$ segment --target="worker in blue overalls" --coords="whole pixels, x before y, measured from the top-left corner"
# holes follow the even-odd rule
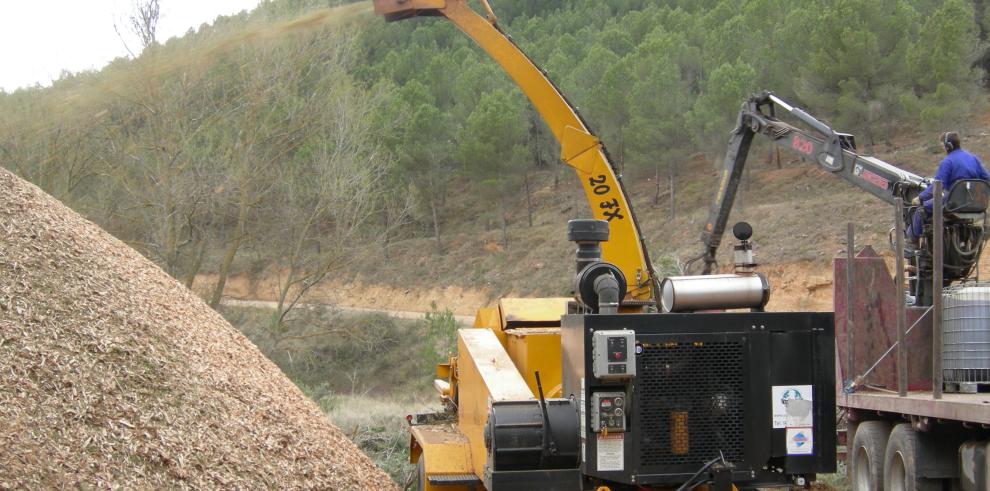
[[[934,177],[943,183],[943,194],[947,195],[953,184],[960,180],[969,179],[978,179],[990,181],[990,176],[977,157],[961,148],[960,138],[958,132],[945,132],[940,137],[940,142],[947,155],[941,162]],[[922,229],[924,219],[932,214],[934,195],[934,182],[910,203],[916,208],[912,215],[912,219],[907,229],[908,238],[912,245],[917,248]]]

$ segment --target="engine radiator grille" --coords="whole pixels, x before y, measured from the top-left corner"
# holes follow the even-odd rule
[[[743,345],[740,341],[699,342],[672,342],[644,345],[643,353],[637,356],[637,390],[639,394],[642,435],[640,445],[640,464],[643,468],[662,466],[697,465],[715,458],[721,450],[728,462],[742,462],[744,455]]]

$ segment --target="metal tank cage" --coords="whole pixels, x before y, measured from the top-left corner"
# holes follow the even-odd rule
[[[990,282],[972,282],[956,285],[945,289],[943,295],[942,340],[942,361],[943,377],[946,392],[983,392],[990,391]]]

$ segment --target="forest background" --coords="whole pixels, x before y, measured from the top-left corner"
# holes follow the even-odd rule
[[[134,24],[145,46],[137,57],[118,59],[98,72],[66,73],[51,86],[0,93],[0,161],[135,247],[218,307],[232,273],[273,278],[267,295],[278,304],[270,328],[280,332],[294,307],[323,280],[359,273],[379,283],[407,286],[438,280],[468,286],[481,282],[500,293],[567,288],[554,283],[568,267],[561,260],[521,288],[518,279],[543,266],[519,255],[546,249],[531,241],[548,234],[539,227],[560,226],[563,220],[544,211],[557,205],[565,216],[587,214],[558,162],[556,143],[525,99],[499,69],[450,24],[428,18],[388,25],[370,14],[370,2],[275,0],[160,43],[151,18]],[[885,0],[793,1],[781,0],[680,0],[552,1],[498,0],[499,23],[555,81],[606,143],[625,181],[652,183],[635,200],[653,205],[643,229],[655,233],[709,196],[710,180],[742,99],[760,89],[771,89],[845,131],[855,132],[865,152],[890,150],[903,132],[975,127],[971,120],[985,107],[987,32],[983,1]],[[668,239],[657,256],[676,269],[685,259]]]

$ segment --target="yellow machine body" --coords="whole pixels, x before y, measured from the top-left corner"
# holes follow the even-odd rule
[[[560,318],[566,311],[568,298],[503,298],[496,307],[479,309],[473,328],[459,330],[457,337],[457,357],[452,357],[448,363],[439,365],[434,385],[448,404],[458,407],[456,422],[412,426],[410,438],[410,461],[416,463],[424,457],[426,477],[473,474],[481,481],[487,457],[484,436],[490,402],[537,399],[535,373],[539,370],[545,397],[558,397],[561,391]],[[432,486],[427,481],[425,489],[454,490],[458,486]]]
[[[429,463],[428,473],[435,475],[451,475],[472,474],[471,449],[468,439],[452,424],[439,424],[437,425],[421,425],[411,427],[410,452],[410,458],[412,462],[418,462]],[[456,486],[432,486],[427,481],[424,485],[424,489],[441,489],[445,491],[466,491],[470,488],[464,485]]]
[[[459,370],[457,426],[460,431],[468,440],[471,450],[471,460],[475,474],[479,476],[485,465],[487,455],[484,442],[484,428],[487,421],[490,402],[524,400],[532,398],[531,392],[506,351],[492,331],[485,329],[461,329],[458,334],[458,366]]]
[[[537,387],[535,375],[539,371],[545,397],[550,398],[560,397],[562,391],[561,370],[560,328],[523,328],[507,330],[507,351],[519,370],[532,393],[537,395]]]
[[[550,398],[559,397],[562,389],[561,380],[560,318],[567,310],[568,298],[537,298],[533,299],[511,298],[504,298],[499,301],[500,322],[498,326],[507,352],[526,382],[533,395],[537,396],[536,372],[540,373],[545,397]]]

